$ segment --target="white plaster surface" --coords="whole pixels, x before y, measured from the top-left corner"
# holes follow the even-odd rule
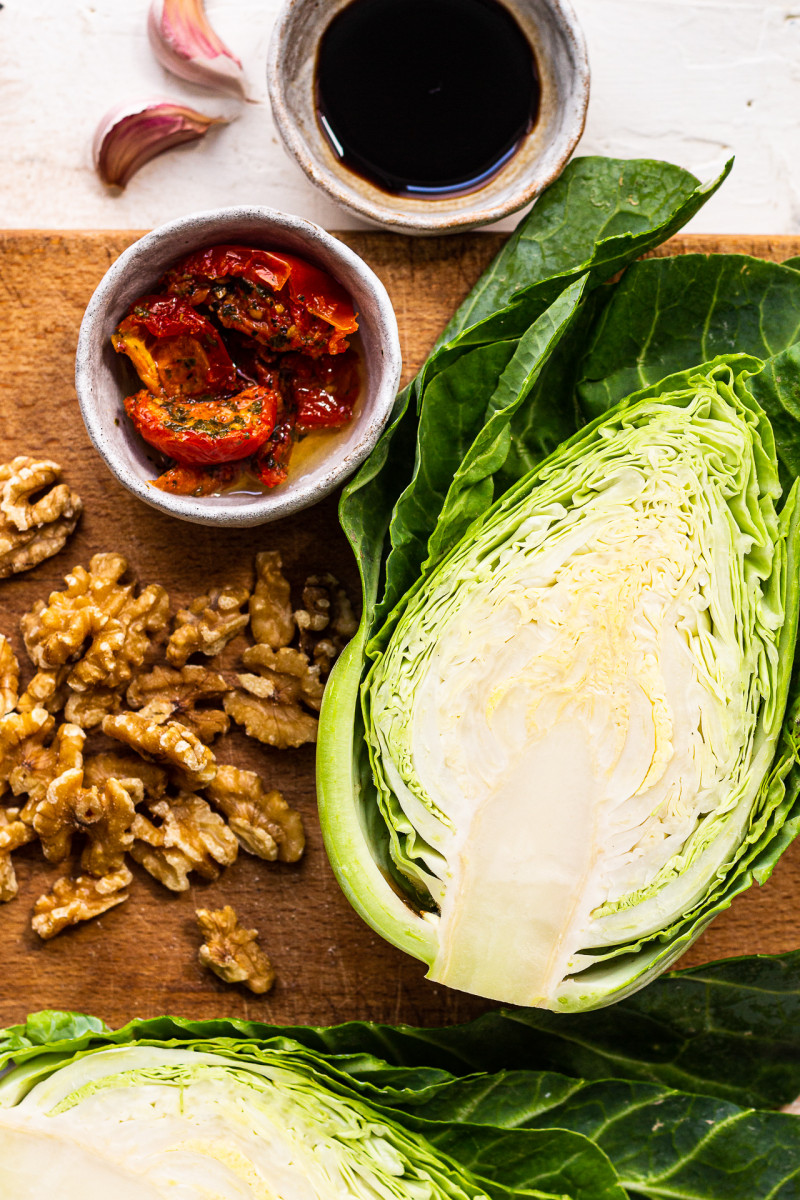
[[[153,59],[145,33],[148,0],[3,0],[0,15],[0,228],[147,228],[192,211],[233,204],[259,203],[296,213],[330,228],[356,228],[361,223],[318,192],[284,151],[273,129],[264,78],[267,46],[279,0],[207,0],[206,8],[214,27],[244,63],[252,103],[241,105],[171,78]],[[573,0],[586,34],[592,71],[592,94],[586,131],[577,153],[666,158],[708,179],[732,153],[737,156],[733,176],[688,227],[700,232],[800,233],[800,0],[605,0]],[[104,111],[123,102],[150,97],[173,97],[208,112],[236,117],[230,125],[211,132],[203,142],[174,150],[145,166],[121,194],[108,191],[93,172],[90,147],[94,130]]]

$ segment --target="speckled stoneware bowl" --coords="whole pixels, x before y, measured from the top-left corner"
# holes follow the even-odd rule
[[[230,207],[186,216],[152,231],[128,248],[108,270],[88,304],[80,329],[76,359],[76,387],[82,416],[93,444],[117,479],[141,500],[155,508],[186,521],[217,526],[251,526],[282,518],[320,500],[348,477],[369,454],[389,416],[400,378],[401,358],[396,318],[385,289],[371,269],[350,249],[316,225],[267,207]],[[297,254],[333,275],[349,293],[359,317],[358,343],[362,360],[363,385],[351,422],[342,430],[301,440],[295,448],[287,481],[263,494],[237,493],[200,497],[172,495],[152,487],[152,481],[162,468],[154,466],[155,453],[135,431],[124,410],[123,398],[141,387],[126,357],[115,353],[110,337],[130,306],[140,296],[151,291],[170,264],[194,250],[220,243],[236,243]]]
[[[507,164],[479,189],[466,194],[424,199],[389,194],[342,165],[318,124],[314,86],[317,50],[323,32],[350,0],[285,0],[274,25],[268,56],[267,76],[274,120],[287,151],[295,158],[310,180],[349,210],[381,226],[405,233],[428,234],[462,231],[499,220],[528,204],[562,171],[582,134],[589,97],[589,68],[584,38],[569,0],[500,0],[517,21],[533,48],[541,84],[540,110],[536,124]]]

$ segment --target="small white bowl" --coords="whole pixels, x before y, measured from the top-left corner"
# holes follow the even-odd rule
[[[247,527],[279,519],[319,501],[350,476],[371,451],[390,415],[401,372],[401,355],[396,318],[386,290],[375,274],[354,252],[312,222],[265,207],[239,206],[189,215],[155,229],[128,248],[108,270],[90,300],[80,328],[76,358],[75,382],[82,417],[94,446],[116,478],[137,497],[153,507],[180,519],[206,525]],[[124,411],[123,399],[138,388],[126,358],[113,350],[110,337],[135,300],[153,290],[163,273],[177,260],[198,249],[226,242],[292,252],[332,274],[349,293],[358,314],[363,383],[352,421],[344,429],[319,436],[310,454],[304,438],[295,448],[286,482],[263,494],[237,493],[200,497],[173,495],[151,486],[158,471],[153,462],[155,452],[141,439]]]
[[[589,95],[589,67],[584,37],[569,0],[500,0],[521,27],[533,50],[541,83],[540,111],[533,128],[504,167],[479,188],[464,194],[425,199],[389,194],[345,166],[332,149],[318,122],[315,92],[315,74],[318,46],[326,28],[350,0],[285,0],[274,24],[268,55],[267,78],[274,121],[288,154],[294,157],[311,181],[350,211],[381,226],[403,233],[432,234],[468,230],[503,218],[534,200],[563,170],[583,131]]]

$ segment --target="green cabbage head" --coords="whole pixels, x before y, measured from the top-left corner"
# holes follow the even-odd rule
[[[782,507],[773,431],[747,385],[762,363],[735,355],[670,379],[625,401],[565,443],[478,519],[445,558],[413,587],[367,649],[373,661],[362,687],[364,733],[374,786],[341,761],[321,770],[324,814],[333,861],[351,899],[376,929],[429,964],[431,978],[459,989],[516,1004],[572,1011],[607,1004],[641,985],[675,959],[739,890],[769,873],[767,847],[777,838],[789,805],[784,780],[796,757],[793,733],[781,738],[794,651],[798,606],[798,528],[794,490]],[[348,831],[330,797],[346,790],[348,769],[363,806]],[[355,696],[343,663],[323,719],[323,730]]]

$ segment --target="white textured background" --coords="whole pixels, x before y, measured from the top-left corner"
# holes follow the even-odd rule
[[[264,78],[266,51],[278,0],[207,0],[207,12],[218,32],[243,61],[253,103],[241,106],[184,84],[165,73],[152,58],[145,33],[148,0],[3,0],[0,16],[0,227],[84,228],[146,228],[192,210],[236,203],[263,203],[294,212],[332,228],[357,227],[359,223],[317,192],[279,145],[272,125]],[[573,0],[589,44],[593,86],[587,128],[578,152],[667,158],[707,179],[732,152],[737,158],[734,174],[689,227],[697,231],[800,233],[800,4],[771,0]],[[175,150],[145,166],[121,195],[109,194],[93,173],[90,152],[93,130],[105,110],[121,102],[155,96],[172,96],[210,113],[238,114],[235,123],[210,133],[204,142]]]

